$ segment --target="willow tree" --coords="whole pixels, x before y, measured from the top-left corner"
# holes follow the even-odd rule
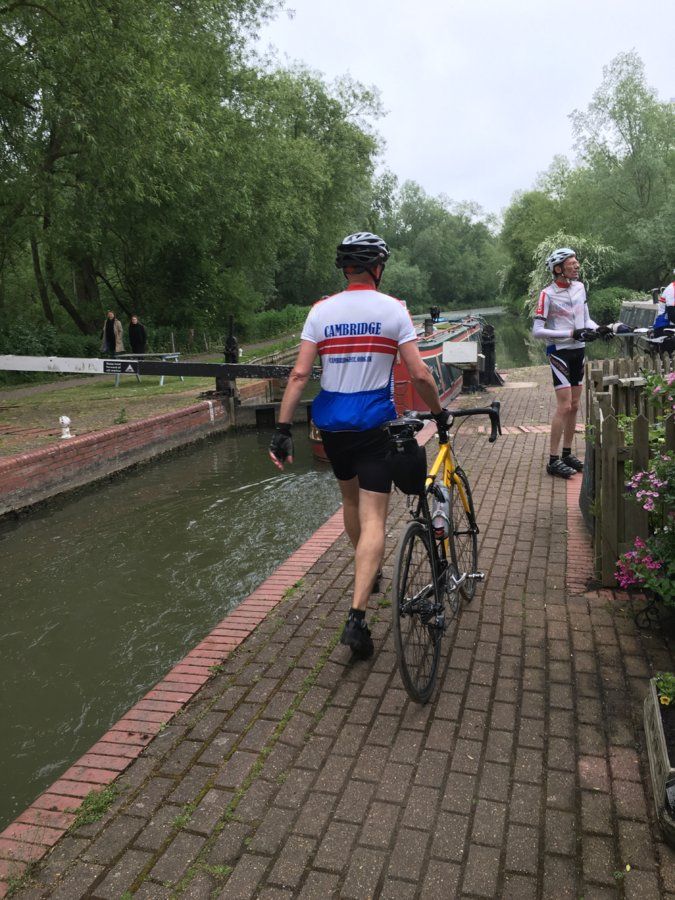
[[[78,0],[43,0],[39,3],[16,1],[0,5],[0,121],[2,148],[0,155],[2,250],[0,262],[6,264],[29,247],[35,280],[47,318],[52,318],[54,300],[84,333],[97,328],[101,309],[100,291],[103,285],[123,309],[144,303],[137,291],[142,254],[154,255],[158,247],[179,243],[200,222],[193,213],[195,196],[206,194],[223,130],[223,109],[238,89],[246,38],[271,5],[257,0],[196,0],[168,4],[159,0],[103,0],[94,4]]]

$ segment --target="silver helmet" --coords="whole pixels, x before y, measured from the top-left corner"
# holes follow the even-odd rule
[[[576,255],[574,250],[568,247],[563,247],[555,250],[550,254],[546,261],[546,264],[550,272],[553,273],[556,266],[562,265],[566,259]]]
[[[358,232],[345,237],[337,248],[336,267],[341,268],[348,266],[358,266],[368,269],[378,264],[385,264],[390,254],[387,244],[381,237],[369,232]]]

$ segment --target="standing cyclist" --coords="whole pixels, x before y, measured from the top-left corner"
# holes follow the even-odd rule
[[[398,351],[420,396],[430,408],[441,431],[447,423],[448,413],[442,410],[434,379],[419,355],[414,327],[405,306],[398,300],[377,291],[390,250],[383,239],[366,231],[348,235],[337,248],[336,266],[343,270],[347,283],[346,290],[315,303],[304,324],[298,356],[281,403],[278,424],[268,452],[278,469],[293,461],[292,418],[318,352],[322,365],[321,390],[312,405],[312,419],[321,432],[324,447],[342,493],[345,529],[355,551],[355,573],[352,605],[341,639],[359,660],[370,658],[374,647],[365,619],[366,607],[383,559],[386,521],[392,480],[385,458],[389,440],[379,426],[397,416],[393,402],[393,367]]]
[[[584,355],[585,343],[612,332],[609,326],[599,326],[590,318],[585,289],[579,278],[580,265],[573,249],[564,247],[553,251],[545,261],[554,281],[541,291],[534,318],[533,336],[547,342],[546,351],[550,361],[557,404],[551,424],[550,455],[546,469],[549,474],[566,479],[583,470],[583,463],[571,452],[581,394],[584,369]],[[558,454],[562,438],[562,457]]]
[[[655,337],[664,336],[664,328],[675,328],[675,281],[671,281],[662,291],[659,297],[657,312],[653,325]],[[675,269],[672,274],[675,275]]]

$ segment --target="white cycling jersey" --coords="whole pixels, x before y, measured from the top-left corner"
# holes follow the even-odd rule
[[[371,429],[396,416],[393,400],[392,371],[399,345],[416,339],[417,335],[409,314],[401,301],[377,291],[365,284],[351,284],[344,291],[320,301],[313,306],[304,325],[301,338],[315,343],[322,363],[321,391],[312,403],[312,418],[317,427],[329,431],[361,431]]]
[[[667,327],[673,324],[670,320],[668,313],[668,307],[675,307],[675,282],[673,282],[665,287],[659,298],[656,317],[653,326],[654,328]]]
[[[567,282],[553,282],[542,290],[534,316],[533,335],[537,338],[547,341],[547,354],[559,349],[583,349],[586,344],[571,337],[573,330],[584,328],[598,328],[597,324],[590,317],[584,285],[579,281]]]

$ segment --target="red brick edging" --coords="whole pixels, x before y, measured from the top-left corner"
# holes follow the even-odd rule
[[[566,482],[567,500],[567,546],[566,585],[571,594],[581,594],[589,590],[588,581],[594,577],[594,569],[593,550],[590,536],[586,528],[579,505],[579,499],[582,481],[580,476],[571,478]]]

